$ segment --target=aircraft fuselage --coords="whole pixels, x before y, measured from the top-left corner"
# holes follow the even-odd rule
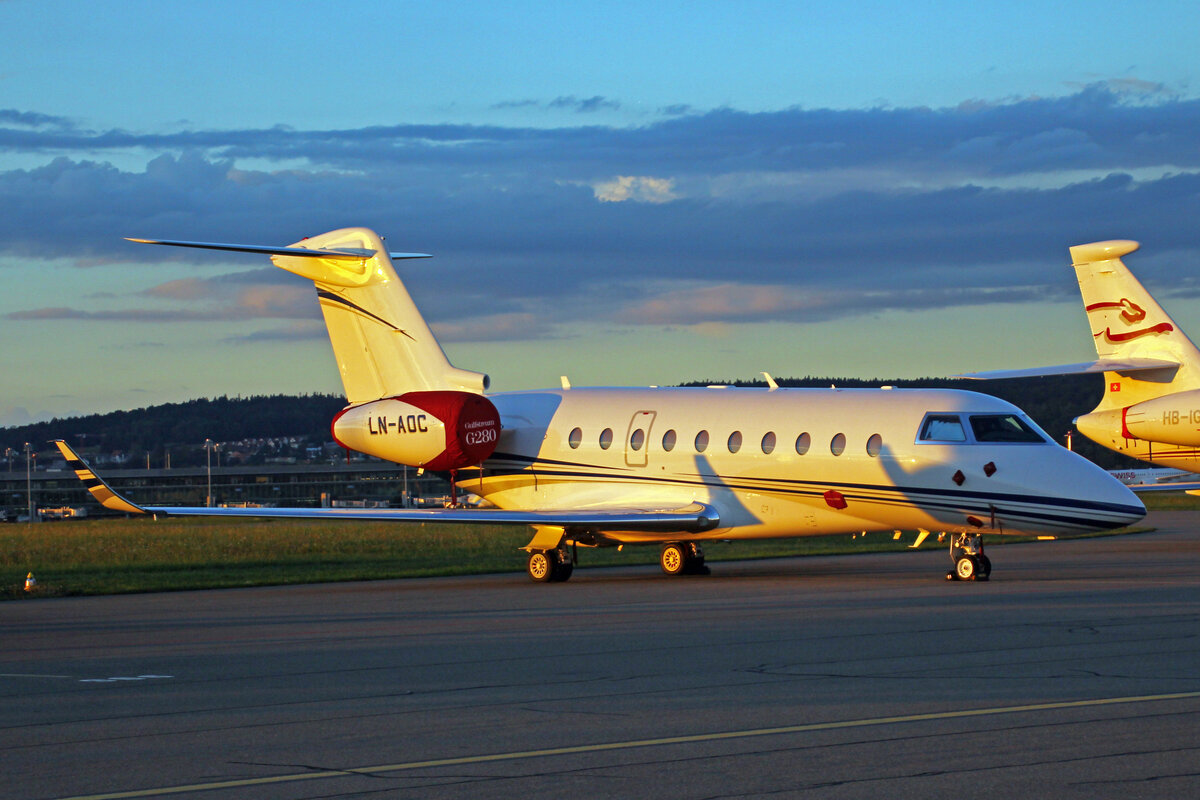
[[[1017,407],[992,397],[966,391],[866,389],[754,389],[718,387],[710,388],[576,389],[490,395],[502,418],[499,445],[481,469],[460,472],[460,486],[503,508],[552,509],[602,507],[618,500],[627,507],[670,508],[700,502],[718,509],[721,527],[687,537],[699,539],[767,538],[879,530],[996,530],[1037,533],[1075,532],[1127,525],[1145,513],[1139,501],[1094,465],[1051,442]],[[1017,417],[1036,433],[1036,441],[979,441],[971,419]],[[962,421],[951,433],[922,431],[931,415]],[[638,532],[605,532],[605,539],[628,542],[662,538]]]

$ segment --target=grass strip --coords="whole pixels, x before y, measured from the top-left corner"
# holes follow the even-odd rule
[[[71,596],[511,572],[524,571],[525,554],[518,549],[528,541],[529,531],[524,527],[301,520],[261,520],[141,517],[124,519],[90,519],[0,526],[0,599]],[[709,561],[907,551],[915,536],[910,533],[897,542],[889,532],[864,535],[842,535],[705,544]],[[630,546],[618,553],[615,548],[580,549],[581,567],[658,563],[658,547]],[[1153,496],[1147,503],[1156,508],[1183,509],[1200,507],[1197,497]],[[24,592],[25,577],[31,571],[38,582],[35,591]],[[988,546],[1029,539],[989,536]],[[942,546],[931,536],[921,549]]]

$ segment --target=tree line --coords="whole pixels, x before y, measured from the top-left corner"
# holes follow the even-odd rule
[[[29,425],[0,428],[0,447],[20,451],[26,441],[40,452],[47,452],[49,440],[61,438],[85,449],[125,453],[144,458],[148,452],[157,458],[168,448],[172,448],[172,459],[192,459],[186,454],[201,447],[206,439],[222,442],[256,439],[295,438],[315,444],[331,441],[330,420],[346,405],[343,397],[326,394],[207,398],[130,410],[50,420]],[[939,378],[880,380],[806,377],[776,379],[779,386],[861,388],[889,385],[899,388],[946,388],[975,391],[999,397],[1021,407],[1053,438],[1062,444],[1074,418],[1093,409],[1103,394],[1103,375],[1095,374],[987,381],[968,381]],[[1081,436],[1074,435],[1073,449],[1109,470],[1142,464],[1100,447]],[[731,381],[709,380],[684,385],[715,385],[766,386],[762,381]]]

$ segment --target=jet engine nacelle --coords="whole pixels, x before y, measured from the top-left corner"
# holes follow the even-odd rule
[[[1200,446],[1200,389],[1171,394],[1139,403],[1124,409],[1122,413],[1122,435],[1126,438],[1134,438],[1183,446]]]
[[[501,426],[498,410],[487,398],[473,393],[454,391],[421,391],[373,401],[344,409],[332,422],[332,432],[336,441],[344,447],[395,462],[437,471],[446,471],[479,464],[490,455],[498,443]]]

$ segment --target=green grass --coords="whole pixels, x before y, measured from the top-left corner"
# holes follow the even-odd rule
[[[77,520],[52,523],[0,525],[0,599],[104,594],[524,571],[525,555],[519,549],[531,535],[525,527],[308,521],[296,520],[165,519],[144,518]],[[913,533],[896,542],[889,533],[855,537],[845,535],[704,545],[710,561],[906,550],[913,540]],[[629,546],[619,553],[615,548],[580,549],[581,567],[657,563],[658,547]],[[23,589],[28,571],[38,580],[35,592],[26,593]],[[941,547],[931,536],[921,549]],[[1012,540],[990,537],[989,545]]]
[[[1200,509],[1200,498],[1180,492],[1159,492],[1155,493],[1143,493],[1140,497],[1148,510],[1193,510]]]

